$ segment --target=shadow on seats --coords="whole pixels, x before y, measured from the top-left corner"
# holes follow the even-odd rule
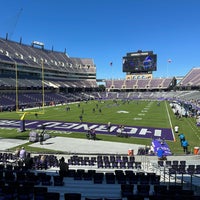
[[[106,183],[109,184],[115,184],[115,178],[116,180],[114,172],[106,172],[105,176],[106,180]]]
[[[102,184],[103,182],[104,177],[104,173],[103,172],[99,172],[94,174],[93,179],[94,184]]]
[[[37,186],[36,188],[35,186],[33,190],[34,194],[34,200],[44,200],[45,199],[45,195],[48,191],[48,188],[47,187]]]
[[[143,184],[145,185],[140,184],[138,185],[137,186],[137,194],[144,197],[148,197],[149,195],[150,189],[150,185]]]
[[[63,186],[64,184],[63,177],[59,175],[57,176],[53,176],[53,185],[56,186]]]
[[[121,197],[124,198],[122,197],[127,197],[133,195],[133,193],[134,185],[126,184],[121,184]]]
[[[64,195],[64,199],[67,200],[81,200],[81,193],[65,193]]]
[[[45,195],[45,200],[60,200],[60,193],[58,192],[47,192]]]

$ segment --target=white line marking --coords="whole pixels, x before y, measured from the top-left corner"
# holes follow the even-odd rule
[[[172,123],[169,112],[166,101],[165,100],[165,104],[166,108],[169,121],[172,132],[174,140],[175,142],[175,137],[173,129]]]

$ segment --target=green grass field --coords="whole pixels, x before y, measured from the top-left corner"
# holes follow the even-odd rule
[[[69,122],[79,122],[79,116],[82,115],[83,117],[83,122],[99,123],[106,124],[110,121],[113,124],[121,124],[125,126],[143,126],[147,127],[168,128],[172,128],[176,125],[179,125],[179,130],[185,134],[186,138],[189,142],[189,148],[192,152],[195,146],[199,146],[200,142],[200,128],[196,126],[194,118],[186,118],[176,119],[167,101],[160,102],[159,106],[157,101],[135,101],[125,102],[118,100],[115,102],[110,100],[108,101],[97,101],[93,100],[95,101],[80,102],[80,107],[78,103],[68,104],[70,111],[66,111],[67,105],[55,106],[45,108],[45,113],[40,115],[40,114],[36,117],[34,113],[39,111],[37,110],[30,110],[31,114],[26,114],[25,119],[30,120],[53,120]],[[140,144],[151,145],[151,139],[129,138],[122,138],[114,136],[104,135],[98,135],[97,137],[102,140],[109,141],[118,142],[122,142]],[[27,139],[28,138],[29,130],[21,133],[17,132],[17,130],[12,130],[0,129],[0,137]],[[183,154],[183,150],[180,146],[179,140],[177,135],[175,135],[176,140],[167,142],[173,154]],[[20,119],[22,115],[18,113],[12,112],[2,112],[0,115],[0,119]],[[67,135],[65,134],[59,134],[59,136],[70,137],[85,138],[85,134],[81,133]],[[42,149],[30,149],[32,151],[45,151]],[[52,137],[58,134],[57,133],[51,132]],[[29,148],[27,142],[27,150]],[[92,110],[95,109],[95,112]],[[101,109],[101,112],[98,110]]]

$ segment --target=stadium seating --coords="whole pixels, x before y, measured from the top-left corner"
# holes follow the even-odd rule
[[[188,73],[178,84],[178,86],[182,87],[186,87],[190,86],[191,87],[198,86],[200,83],[200,68],[195,68],[191,69]]]
[[[78,169],[70,169],[67,177],[61,177],[55,172],[49,172],[45,169],[39,171],[36,169],[29,171],[30,170],[22,171],[13,167],[7,167],[10,165],[1,165],[1,170],[2,170],[0,182],[2,190],[4,196],[17,196],[21,199],[27,199],[31,197],[35,199],[45,199],[46,196],[52,196],[59,191],[59,195],[55,194],[58,197],[51,197],[60,199],[64,198],[65,188],[74,188],[71,193],[77,192],[76,188],[83,187],[80,191],[81,199],[92,197],[93,198],[106,198],[115,199],[125,197],[128,199],[139,198],[145,198],[154,199],[157,197],[165,199],[167,195],[172,199],[176,197],[178,198],[183,197],[183,193],[188,197],[196,197],[193,190],[185,190],[181,184],[175,184],[171,182],[173,174],[175,177],[175,182],[180,172],[181,174],[180,168],[184,167],[185,171],[183,176],[187,175],[191,176],[195,175],[197,169],[199,169],[199,165],[189,165],[183,160],[171,160],[170,164],[166,161],[162,161],[161,167],[165,167],[165,178],[169,179],[169,183],[165,184],[160,180],[161,176],[154,172],[146,172],[140,168],[128,169],[120,168],[119,164],[118,168],[109,168],[110,171],[106,172],[98,172],[93,169],[84,169],[84,166],[79,165],[74,167]],[[86,156],[82,156],[72,155],[71,158],[75,160],[88,160],[92,159],[98,161],[108,162],[119,160],[126,162],[131,158],[121,155],[110,155]],[[113,190],[112,194],[106,196],[105,193],[101,194],[102,190],[100,188]],[[126,187],[122,186],[121,193],[122,196],[118,196],[119,188],[122,185],[129,185]],[[20,185],[26,185],[26,190],[17,187]],[[18,190],[14,192],[11,186],[17,189],[18,188]],[[136,164],[137,162],[141,167],[142,163],[135,161]],[[101,192],[96,192],[98,187]],[[9,158],[8,154],[4,155]],[[167,177],[168,172],[170,177]],[[127,187],[132,188],[133,189],[128,189]],[[69,184],[73,184],[70,187]],[[5,186],[9,184],[9,187]],[[94,186],[99,185],[101,186]]]
[[[153,79],[141,79],[123,80],[105,80],[106,86],[106,88],[113,90],[116,89],[118,90],[125,89],[137,90],[138,89],[146,91],[150,89],[152,90],[156,90],[165,89],[169,88],[171,83],[172,83],[173,79],[171,78],[157,78]]]

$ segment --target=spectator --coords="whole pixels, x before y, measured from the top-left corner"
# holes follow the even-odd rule
[[[178,135],[180,140],[181,145],[182,147],[182,141],[185,139],[185,135],[182,133],[181,133]]]
[[[182,145],[184,153],[187,154],[188,154],[188,145],[189,147],[188,141],[184,138],[182,141]]]
[[[60,170],[59,171],[59,175],[63,177],[66,177],[68,173],[69,167],[68,163],[66,163],[64,158],[63,156],[60,160],[59,166]]]
[[[108,122],[107,127],[108,132],[110,132],[111,126],[111,122]]]
[[[95,129],[92,129],[91,132],[91,139],[96,140],[96,134]]]
[[[40,160],[40,168],[43,169],[47,169],[46,155],[45,157],[45,155],[41,155]]]
[[[91,129],[89,127],[86,134],[86,138],[89,139],[90,139],[91,131]]]
[[[174,128],[175,133],[178,133],[179,129],[179,128],[176,124]]]
[[[66,111],[70,111],[70,108],[67,104]]]
[[[83,121],[83,116],[81,114],[79,117],[81,124]]]
[[[161,160],[166,160],[166,157],[164,155],[164,150],[160,147],[157,152],[158,159]]]
[[[16,148],[15,152],[14,153],[14,154],[18,160],[20,153],[20,148]]]
[[[40,145],[43,145],[44,135],[45,134],[41,133],[39,135],[39,139]]]
[[[33,165],[33,157],[32,159],[30,153],[27,153],[27,155],[24,161],[26,169],[27,168],[28,169],[32,169]]]
[[[148,153],[150,154],[148,155],[154,155],[154,148],[151,144],[150,149]]]
[[[19,153],[19,157],[22,161],[23,160],[26,158],[26,151],[24,147],[22,147]]]

